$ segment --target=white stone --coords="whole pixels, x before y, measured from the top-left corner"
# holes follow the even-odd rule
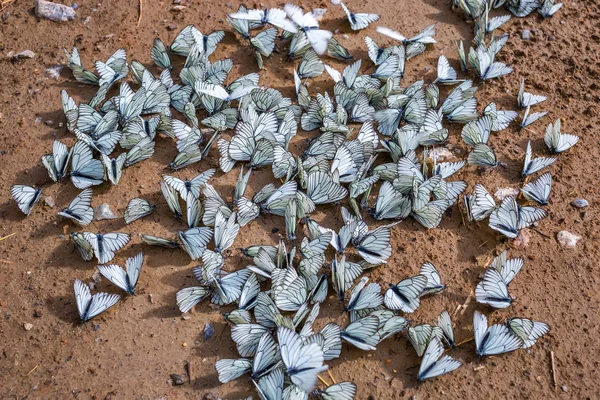
[[[562,247],[565,248],[575,248],[577,244],[582,238],[582,237],[576,234],[571,233],[565,230],[561,231],[557,234],[557,240]]]

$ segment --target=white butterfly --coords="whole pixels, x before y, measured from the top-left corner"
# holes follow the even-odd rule
[[[110,86],[115,82],[126,77],[129,71],[127,62],[125,49],[121,48],[109,57],[106,62],[96,61],[95,67],[100,77],[99,84],[102,85],[106,83]]]
[[[412,327],[409,327],[407,333],[408,338],[420,358],[423,355],[429,343],[434,340],[438,340],[441,341],[444,335],[442,330],[440,327],[427,324],[423,324]]]
[[[84,190],[75,197],[75,199],[70,202],[69,206],[58,213],[58,215],[71,219],[81,226],[87,226],[93,220],[94,212],[90,205],[93,192],[90,188]]]
[[[427,282],[420,295],[420,297],[427,295],[436,294],[441,292],[446,289],[446,285],[442,283],[439,273],[435,267],[432,263],[426,262],[421,266],[420,270],[419,275],[423,276],[427,278]]]
[[[548,205],[548,198],[549,198],[552,185],[552,176],[548,171],[537,178],[535,181],[527,183],[521,190],[522,195],[526,199],[530,201],[536,202],[541,205]]]
[[[550,328],[546,323],[531,320],[522,318],[509,318],[506,324],[510,331],[522,339],[524,341],[522,348],[528,348],[534,345],[539,338],[549,332]]]
[[[212,168],[198,175],[191,180],[187,180],[183,181],[175,177],[169,176],[163,176],[164,182],[177,191],[183,199],[187,199],[188,195],[191,193],[196,199],[200,198],[200,192],[202,188],[214,174],[216,170]]]
[[[215,252],[222,253],[228,249],[233,243],[240,229],[240,225],[236,222],[237,214],[233,213],[227,218],[219,208],[215,219],[214,232]]]
[[[84,260],[89,262],[93,258],[94,254],[93,249],[91,245],[85,238],[83,233],[72,232],[70,237],[74,240],[75,246]]]
[[[309,392],[313,390],[316,384],[318,374],[328,369],[327,365],[323,365],[324,358],[323,351],[318,344],[314,343],[304,345],[301,338],[296,332],[284,327],[279,327],[277,334],[281,354],[281,358],[286,368],[287,374],[293,383],[304,391]]]
[[[284,7],[284,9],[289,18],[298,26],[298,29],[304,32],[308,41],[317,54],[324,54],[328,48],[328,43],[332,36],[332,33],[328,31],[319,29],[319,25],[315,17],[311,12],[305,13],[302,12],[301,8],[296,5],[288,3]]]
[[[498,308],[507,308],[513,301],[509,294],[507,285],[501,274],[495,269],[487,269],[481,282],[478,283],[475,291],[475,295],[477,302],[490,305],[491,307]]]
[[[121,249],[129,242],[131,238],[129,234],[115,232],[104,234],[99,233],[95,234],[90,232],[83,232],[85,239],[89,242],[93,249],[94,253],[100,264],[105,264],[114,258],[115,252]]]
[[[531,114],[530,113],[530,107],[532,107],[528,105],[527,107],[520,125],[522,129],[532,124],[543,117],[549,113],[547,111],[543,112],[535,112]]]
[[[101,154],[101,158],[108,178],[113,185],[118,185],[122,174],[122,170],[124,166],[127,157],[126,153],[122,153],[117,157],[113,159],[109,158],[106,154]]]
[[[356,14],[351,12],[341,0],[340,4],[346,14],[351,26],[352,30],[360,30],[365,28],[372,23],[376,21],[380,18],[378,14],[358,13]]]
[[[447,310],[444,310],[438,317],[437,322],[437,326],[442,330],[443,334],[443,338],[449,347],[453,349],[456,348],[456,345],[454,337],[454,333],[451,319],[449,314]]]
[[[465,81],[457,79],[457,73],[455,69],[451,67],[447,59],[444,55],[440,55],[438,59],[437,68],[437,75],[436,79],[433,83],[438,83],[442,85],[453,85],[460,82]]]
[[[242,86],[234,90],[230,94],[224,87],[201,81],[196,81],[194,87],[195,92],[199,94],[205,94],[209,96],[213,97],[228,103],[232,101],[237,100],[248,94],[257,87],[255,86]]]
[[[476,345],[476,352],[479,356],[496,355],[516,350],[523,346],[523,340],[511,332],[509,328],[505,325],[494,324],[488,328],[488,322],[486,316],[476,311],[473,318],[475,345]]]
[[[340,334],[341,338],[364,351],[372,351],[376,350],[376,346],[379,342],[380,337],[378,332],[379,328],[379,320],[376,316],[370,315],[350,323]]]
[[[247,359],[221,359],[216,361],[215,366],[218,373],[218,378],[221,383],[226,383],[231,381],[251,371],[252,367],[252,361]]]
[[[379,26],[376,28],[377,32],[392,38],[401,42],[406,45],[410,43],[414,43],[429,44],[437,43],[433,37],[435,34],[435,24],[433,24],[424,29],[423,31],[416,35],[410,38],[407,38],[398,32],[386,27]]]
[[[461,366],[463,363],[449,356],[444,356],[440,358],[444,352],[444,348],[439,339],[435,338],[429,342],[429,343],[422,359],[417,377],[417,380],[420,382],[446,374],[455,370]]]
[[[31,211],[34,206],[39,200],[41,196],[42,192],[41,188],[35,188],[30,186],[24,185],[13,185],[11,188],[11,195],[15,200],[19,208],[25,215],[29,215]]]
[[[553,125],[552,123],[547,126],[544,138],[545,143],[549,149],[553,154],[559,153],[567,150],[574,146],[579,140],[579,137],[571,134],[565,134],[561,133],[561,124],[560,119],[557,119]]]
[[[85,189],[93,185],[100,185],[104,180],[105,173],[103,165],[101,161],[93,158],[92,150],[83,142],[77,142],[72,151],[73,153],[71,161],[71,171],[70,176],[74,186],[80,189]]]
[[[554,4],[554,0],[544,0],[538,9],[539,14],[543,16],[545,18],[549,18],[553,16],[563,5],[563,3]]]
[[[481,221],[487,218],[497,206],[495,201],[491,194],[486,189],[482,184],[476,184],[474,188],[474,193],[470,196],[464,195],[464,203],[469,221],[475,220],[476,221]]]
[[[129,203],[124,213],[124,219],[126,224],[130,224],[136,220],[142,218],[151,214],[155,211],[156,205],[150,203],[146,200],[139,198],[133,198]]]
[[[520,88],[517,97],[517,103],[520,108],[524,109],[528,107],[528,106],[532,106],[538,104],[547,100],[546,96],[539,95],[535,95],[527,92],[525,92],[525,78],[522,76]]]
[[[202,255],[206,249],[206,246],[213,236],[213,230],[207,227],[196,227],[183,231],[179,231],[177,234],[183,248],[193,260],[202,258]]]
[[[276,369],[261,379],[257,383],[254,379],[253,382],[257,390],[261,400],[282,400],[284,389],[283,390],[284,382],[284,372],[280,369]]]
[[[286,17],[286,12],[277,8],[265,9],[263,10],[256,9],[254,10],[247,10],[229,14],[229,17],[233,19],[238,19],[250,21],[264,25],[266,24],[270,24],[291,33],[297,33],[297,28]]]
[[[506,75],[512,72],[513,68],[508,66],[503,63],[497,62],[494,61],[494,54],[489,52],[487,49],[481,47],[476,50],[473,58],[469,57],[469,60],[479,75],[482,80],[492,79]],[[471,62],[472,58],[474,62]]]
[[[118,287],[129,294],[134,295],[135,291],[134,290],[137,284],[143,263],[143,252],[139,252],[136,256],[128,258],[126,261],[126,270],[122,269],[120,266],[112,264],[113,265],[101,265],[97,267],[100,273]]]
[[[391,310],[401,310],[406,313],[411,313],[417,310],[420,304],[420,297],[428,282],[427,276],[419,275],[417,276],[400,281],[397,285],[390,285],[390,287],[385,294],[385,305]]]
[[[546,217],[547,213],[541,209],[529,206],[522,207],[518,205],[513,197],[507,197],[502,201],[501,205],[490,214],[489,225],[492,229],[496,230],[510,238],[515,238],[519,235],[519,230],[525,228]]]
[[[202,286],[198,286],[196,287],[190,287],[182,289],[177,292],[176,297],[178,307],[182,313],[186,313],[190,310],[196,305],[209,296],[210,296],[211,292],[210,288]]]
[[[68,147],[59,141],[55,140],[53,144],[52,154],[47,154],[42,157],[42,163],[48,171],[50,178],[55,182],[57,182],[67,175],[67,170],[72,151],[69,150]]]
[[[375,283],[367,284],[369,279],[367,277],[363,277],[352,289],[348,303],[345,307],[345,311],[356,311],[375,308],[380,306],[384,300],[381,294],[381,288],[379,284]]]
[[[319,396],[324,400],[353,400],[356,395],[356,384],[352,382],[341,382],[329,386],[324,389],[317,389]]]
[[[523,177],[530,175],[554,163],[558,159],[555,157],[541,157],[532,159],[532,152],[531,143],[532,142],[528,141],[524,162],[522,173]]]
[[[77,278],[74,283],[74,289],[79,316],[83,322],[85,322],[95,317],[114,305],[120,300],[121,296],[116,294],[98,293],[92,296],[89,287]]]

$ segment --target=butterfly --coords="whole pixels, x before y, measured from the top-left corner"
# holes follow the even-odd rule
[[[251,371],[253,363],[252,360],[246,359],[221,359],[216,361],[215,365],[218,375],[219,382],[226,383],[236,379],[241,376]],[[266,335],[270,335],[267,332]]]
[[[554,124],[550,123],[546,129],[546,132],[544,137],[544,141],[546,145],[549,149],[551,153],[556,154],[567,150],[574,146],[579,140],[579,137],[571,134],[561,133],[561,124],[560,119],[557,119]]]
[[[517,103],[520,108],[524,109],[528,107],[528,106],[532,106],[540,103],[548,99],[546,96],[539,95],[535,95],[527,92],[525,92],[525,78],[522,76],[520,88],[517,97]]]
[[[489,225],[491,228],[501,233],[510,238],[515,238],[519,235],[519,230],[525,228],[546,217],[547,213],[541,209],[529,206],[520,207],[513,197],[507,197],[502,201],[501,205],[490,214]]]
[[[209,287],[197,286],[195,287],[190,287],[179,290],[176,295],[176,299],[178,307],[182,313],[186,313],[190,310],[196,305],[206,298],[210,296],[211,292]]]
[[[165,183],[178,192],[183,199],[187,198],[189,194],[192,194],[196,199],[200,198],[200,192],[202,188],[214,174],[216,170],[211,168],[204,172],[198,175],[191,180],[187,180],[183,181],[177,178],[170,176],[162,176]]]
[[[15,200],[19,208],[25,215],[29,215],[32,209],[39,200],[41,196],[42,192],[41,188],[35,188],[30,186],[24,185],[13,185],[11,188],[11,195]]]
[[[535,181],[527,183],[521,190],[522,195],[526,199],[537,203],[541,205],[548,205],[548,200],[552,186],[552,176],[548,171],[536,179]]]
[[[505,322],[510,331],[519,337],[523,340],[523,344],[522,348],[528,348],[534,345],[540,337],[548,333],[550,329],[549,325],[545,323],[522,318],[510,318]]]
[[[70,203],[68,207],[59,212],[58,215],[72,220],[81,226],[87,226],[92,222],[94,214],[92,207],[90,206],[93,192],[92,189],[88,188],[79,193]]]
[[[109,158],[106,154],[101,154],[102,163],[104,166],[106,173],[106,175],[113,185],[118,185],[127,156],[126,153],[122,153],[117,157],[113,159]]]
[[[218,44],[224,37],[224,31],[216,31],[208,35],[204,35],[198,30],[194,28],[191,32],[195,45],[191,47],[190,52],[192,56],[194,51],[201,55],[206,57],[211,55],[216,49]]]
[[[140,234],[140,237],[143,242],[149,245],[157,246],[167,248],[173,249],[181,247],[177,241],[173,240],[166,239],[151,235],[144,234]]]
[[[183,231],[179,231],[177,234],[182,247],[188,254],[193,261],[202,257],[202,255],[206,249],[206,246],[213,236],[213,230],[207,227],[196,227]]]
[[[438,58],[437,69],[437,76],[434,83],[438,83],[442,85],[451,85],[464,81],[462,80],[458,80],[456,70],[450,66],[447,58],[443,54]]]
[[[437,326],[442,330],[443,334],[443,339],[447,344],[450,348],[454,349],[456,346],[451,318],[447,310],[444,310],[438,317],[437,322]]]
[[[508,74],[512,72],[513,68],[508,66],[503,63],[497,62],[494,61],[494,54],[489,52],[487,49],[481,47],[476,50],[472,50],[474,53],[473,57],[469,56],[469,61],[471,62],[471,66],[477,71],[481,79],[485,81],[486,80],[500,77]]]
[[[429,342],[422,359],[417,377],[417,380],[420,382],[446,374],[455,370],[461,366],[463,363],[447,355],[440,358],[444,352],[444,348],[439,339],[435,338]]]
[[[129,234],[119,233],[115,232],[104,234],[98,233],[96,234],[88,232],[83,232],[84,237],[90,244],[99,263],[104,264],[108,262],[114,258],[115,252],[119,250],[129,242],[131,238]]]
[[[352,30],[361,30],[366,28],[366,27],[380,18],[378,14],[360,13],[355,14],[351,12],[341,0],[340,4],[346,14],[351,26]]]
[[[470,196],[464,195],[464,203],[469,221],[475,220],[476,221],[481,221],[487,218],[494,210],[497,206],[494,199],[484,186],[480,184],[476,184],[474,188],[474,193]]]
[[[143,263],[143,253],[141,252],[136,255],[127,259],[126,262],[126,266],[125,270],[117,265],[101,265],[97,267],[100,273],[118,287],[124,291],[131,295],[136,295],[134,290],[137,284]]]
[[[256,9],[254,10],[243,10],[229,14],[229,18],[234,19],[246,20],[263,25],[268,24],[275,26],[285,31],[293,33],[297,32],[297,29],[294,24],[286,18],[286,12],[277,8],[265,9],[263,10]]]
[[[128,75],[129,71],[128,65],[126,59],[126,51],[122,47],[109,57],[106,62],[98,61],[95,62],[95,67],[99,76],[99,85],[102,85],[106,83],[110,86],[115,82],[126,77]]]
[[[346,326],[340,334],[341,338],[351,344],[365,351],[372,351],[376,350],[376,346],[379,342],[380,337],[378,332],[379,328],[379,319],[375,316],[371,315],[358,319]]]
[[[150,203],[146,200],[138,198],[133,198],[129,203],[124,213],[124,219],[126,224],[129,224],[139,219],[149,215],[153,213],[156,209],[156,205]]]
[[[300,63],[297,70],[297,74],[300,79],[311,78],[317,77],[322,74],[325,70],[325,65],[320,59],[315,51],[311,49],[304,54]]]
[[[545,18],[549,18],[553,16],[563,5],[563,3],[559,3],[555,4],[554,0],[544,0],[538,9],[539,14],[543,16]]]
[[[42,157],[42,163],[48,171],[50,178],[55,182],[57,182],[67,175],[67,170],[72,151],[69,150],[68,147],[59,141],[53,141],[52,154],[47,154]]]
[[[432,263],[426,262],[421,266],[420,270],[419,275],[426,277],[427,281],[425,286],[421,292],[420,297],[427,295],[436,294],[441,292],[446,289],[446,285],[442,283],[439,273],[435,267]]]
[[[401,310],[406,313],[411,313],[417,310],[420,303],[419,299],[428,282],[427,276],[419,275],[400,281],[397,285],[390,285],[390,287],[385,294],[385,305],[391,310]]]
[[[86,84],[99,85],[99,78],[97,75],[83,67],[79,53],[78,48],[74,47],[71,53],[68,52],[68,50],[64,49],[68,62],[68,66],[72,71],[73,75],[77,81]]]
[[[558,159],[555,157],[541,157],[532,159],[532,152],[531,143],[532,142],[528,141],[524,162],[522,173],[522,176],[525,177],[534,173],[554,163]]]
[[[279,327],[277,333],[278,340],[281,354],[281,358],[286,369],[287,374],[293,383],[304,391],[309,392],[313,390],[316,384],[318,374],[328,369],[327,365],[323,365],[323,351],[317,343],[303,344],[301,338],[296,332],[284,327]]]
[[[394,31],[390,28],[379,26],[376,28],[377,32],[392,38],[401,42],[406,45],[412,43],[430,44],[437,43],[433,37],[435,34],[435,24],[433,24],[424,29],[423,31],[416,35],[410,38],[407,38],[398,32]]]
[[[328,31],[319,29],[319,23],[311,12],[305,13],[302,12],[301,8],[296,5],[288,3],[284,6],[284,10],[293,23],[297,25],[300,31],[304,32],[308,41],[316,53],[320,55],[325,53],[327,51],[328,43],[332,36],[332,33]]]
[[[543,117],[549,113],[547,111],[543,112],[535,112],[532,114],[530,114],[530,108],[529,104],[526,108],[523,118],[520,125],[522,129],[532,124]]]
[[[473,319],[474,333],[476,352],[479,356],[496,355],[516,350],[523,346],[523,340],[519,337],[511,332],[509,328],[505,325],[495,324],[489,327],[486,316],[475,310]]]
[[[101,293],[97,293],[92,296],[89,287],[77,278],[74,283],[74,289],[79,316],[83,322],[85,322],[95,317],[114,305],[120,300],[121,296],[116,294]]]

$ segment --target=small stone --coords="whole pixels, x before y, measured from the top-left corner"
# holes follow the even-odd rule
[[[171,374],[170,377],[174,386],[179,386],[184,384],[184,380],[182,376],[178,374]]]
[[[93,331],[95,332],[99,330],[100,330],[100,325],[98,324],[93,327]]]
[[[187,7],[183,5],[175,5],[171,7],[170,11],[180,12],[186,9]]]
[[[275,227],[273,228],[272,228],[271,232],[274,234],[278,232],[279,232],[279,228]]]
[[[55,65],[57,66],[53,66],[46,69],[46,74],[49,78],[53,79],[58,80],[59,77],[63,67],[62,65]]]
[[[562,247],[565,248],[575,248],[577,244],[582,238],[582,237],[576,234],[571,233],[565,230],[561,231],[557,234],[557,240]]]
[[[44,200],[45,203],[48,207],[53,208],[57,205],[56,204],[53,198],[49,196],[46,196]]]
[[[530,40],[531,38],[531,31],[527,29],[524,29],[522,33],[522,39],[525,40]]]
[[[119,218],[112,210],[108,204],[104,203],[94,208],[94,219],[97,220],[104,220],[115,219]]]
[[[221,398],[214,394],[209,392],[210,393],[205,394],[202,399],[205,400],[221,400]]]
[[[589,202],[585,199],[582,198],[574,200],[571,203],[572,206],[578,208],[584,208],[588,206],[589,204]]]
[[[39,17],[48,19],[55,22],[64,22],[72,20],[76,17],[75,8],[43,0],[35,0],[35,14]]]
[[[549,41],[554,41],[555,39],[556,38],[552,35],[549,35],[547,39]]]
[[[561,386],[561,389],[565,392],[569,391],[568,390],[568,387],[566,385],[562,385],[564,386]]]
[[[30,323],[26,323],[23,325],[25,330],[28,331],[32,330],[33,329],[33,325]]]
[[[172,31],[176,30],[178,28],[177,24],[173,23],[171,23],[167,25],[167,30]]]
[[[516,198],[519,194],[519,190],[514,188],[506,187],[504,188],[499,188],[494,194],[497,199],[501,201],[505,199],[507,197],[514,197]]]
[[[40,309],[36,309],[33,314],[34,318],[41,318],[43,314],[41,310]]]
[[[75,10],[76,10],[80,7],[79,6],[77,3],[73,3],[71,7],[72,8]]]
[[[529,230],[520,230],[519,235],[515,238],[513,242],[513,246],[523,248],[528,246],[531,238],[531,234]]]
[[[184,320],[189,320],[191,317],[188,315],[183,315],[182,318]]]
[[[14,60],[29,58],[30,59],[35,57],[35,53],[33,51],[29,50],[24,50],[20,52],[15,54],[11,53],[9,53],[9,58],[13,59]]]
[[[213,335],[214,334],[214,330],[213,326],[209,323],[206,323],[203,331],[205,340],[209,340]]]
[[[339,5],[341,2],[341,0],[330,0],[331,4],[334,5]]]

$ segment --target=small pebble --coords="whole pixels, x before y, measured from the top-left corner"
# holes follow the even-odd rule
[[[53,208],[57,205],[56,204],[53,198],[49,196],[47,196],[44,200],[45,203],[48,207]]]
[[[24,325],[24,329],[27,331],[29,331],[33,329],[33,325],[30,323],[25,323]]]
[[[12,52],[8,53],[8,57],[14,60],[29,58],[30,59],[35,57],[35,53],[33,51],[29,50],[24,50],[20,52],[15,54]]]
[[[94,208],[94,219],[97,220],[106,220],[115,219],[119,218],[112,210],[110,206],[108,204],[104,203]]]
[[[562,247],[565,248],[575,248],[577,244],[582,238],[582,237],[576,234],[571,233],[565,230],[561,231],[557,234],[557,240]]]
[[[566,385],[562,385],[564,386],[561,386],[561,389],[565,392],[569,391],[568,390],[568,387]]]
[[[214,330],[213,326],[209,323],[206,323],[203,331],[205,340],[209,340],[213,335],[214,334]]]
[[[100,330],[100,325],[98,324],[93,327],[93,331],[95,332],[99,330]]]
[[[589,202],[585,199],[582,198],[574,200],[571,203],[571,205],[577,208],[584,208],[588,206],[589,204]]]
[[[184,384],[184,380],[182,376],[178,374],[171,374],[170,377],[172,381],[175,386],[183,385]]]
[[[189,320],[191,317],[188,315],[183,315],[182,318],[184,320]]]
[[[39,17],[48,19],[55,22],[64,22],[72,20],[76,17],[75,8],[43,0],[36,0],[34,4],[35,6],[35,15]]]
[[[178,28],[177,24],[171,23],[167,25],[167,30],[172,31],[176,30]]]
[[[339,5],[341,2],[341,0],[330,0],[331,4],[334,5]]]
[[[531,31],[527,29],[522,31],[522,39],[525,40],[530,40],[531,38]]]

